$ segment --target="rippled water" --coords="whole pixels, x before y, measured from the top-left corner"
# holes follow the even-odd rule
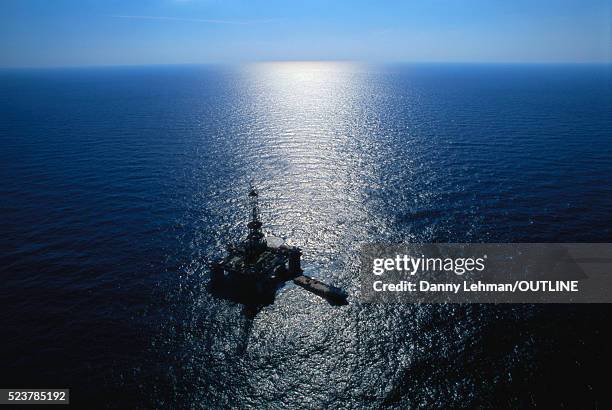
[[[0,353],[2,386],[72,387],[72,402],[106,407],[249,408],[511,407],[549,404],[586,407],[603,401],[604,381],[595,374],[608,360],[608,306],[365,305],[358,302],[358,250],[365,242],[610,242],[612,238],[612,102],[609,66],[483,66],[442,65],[377,66],[343,63],[271,63],[234,67],[165,67],[6,71],[0,74],[0,134],[1,254],[0,321],[3,331]],[[262,191],[264,230],[303,248],[306,273],[342,287],[350,293],[350,305],[337,308],[298,288],[289,285],[252,320],[245,318],[240,307],[211,297],[206,291],[206,262],[222,254],[225,243],[243,235],[247,209],[244,198],[250,180]]]

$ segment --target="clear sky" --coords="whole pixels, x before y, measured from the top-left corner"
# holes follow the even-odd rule
[[[0,66],[47,66],[204,63],[274,60],[321,60],[495,62],[612,62],[612,0],[407,0],[403,1],[321,0],[299,1],[253,0],[0,0]]]

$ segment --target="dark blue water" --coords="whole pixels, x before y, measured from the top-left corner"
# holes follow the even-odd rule
[[[511,66],[445,65],[377,66],[338,63],[274,63],[234,67],[163,67],[2,71],[0,75],[0,275],[0,387],[70,387],[76,407],[207,408],[365,408],[450,407],[601,406],[608,387],[597,371],[608,371],[610,339],[608,306],[364,305],[358,302],[358,249],[365,242],[612,242],[612,71],[610,66]],[[206,262],[222,253],[224,244],[243,235],[246,216],[245,192],[251,179],[261,190],[265,231],[303,247],[306,273],[349,290],[351,304],[337,308],[291,285],[251,321],[244,316],[240,306],[214,299],[206,291]]]

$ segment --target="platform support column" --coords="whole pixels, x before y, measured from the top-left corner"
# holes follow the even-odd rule
[[[302,273],[301,264],[301,259],[302,253],[300,249],[294,246],[289,252],[289,272],[294,276],[300,275]]]

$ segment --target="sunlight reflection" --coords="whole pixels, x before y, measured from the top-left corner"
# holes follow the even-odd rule
[[[356,215],[348,184],[357,159],[346,149],[351,135],[355,132],[355,114],[359,109],[363,97],[358,64],[348,63],[310,62],[259,63],[250,67],[255,93],[254,100],[256,124],[251,147],[262,162],[255,172],[274,203],[269,209],[272,213],[270,227],[282,236],[290,238],[308,249],[323,253],[338,237],[346,215]]]

